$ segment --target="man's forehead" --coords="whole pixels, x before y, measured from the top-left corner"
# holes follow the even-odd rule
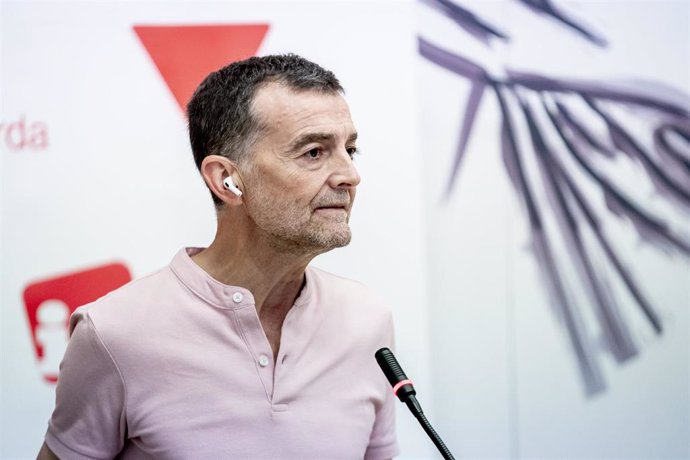
[[[338,120],[352,125],[348,104],[341,94],[308,89],[306,90],[294,89],[280,83],[270,83],[261,87],[257,92],[253,100],[252,108],[254,115],[265,130],[277,130],[295,128],[301,124],[318,123],[323,120]]]

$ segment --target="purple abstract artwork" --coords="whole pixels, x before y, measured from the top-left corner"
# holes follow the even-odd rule
[[[472,86],[464,103],[458,142],[445,189],[447,199],[456,188],[478,111],[482,104],[495,103],[500,116],[501,153],[506,172],[525,214],[530,236],[530,246],[551,304],[568,339],[587,395],[594,395],[606,389],[606,382],[597,350],[598,345],[584,325],[581,308],[570,294],[561,258],[557,257],[554,247],[557,238],[575,272],[580,288],[585,292],[607,350],[618,364],[635,358],[640,352],[629,325],[621,313],[621,301],[610,285],[613,279],[622,285],[651,330],[660,337],[664,331],[664,324],[653,302],[645,292],[644,282],[635,276],[634,264],[626,260],[603,224],[612,219],[627,221],[642,241],[672,256],[690,257],[690,237],[687,229],[673,227],[667,217],[623,187],[616,177],[618,161],[623,157],[638,165],[645,174],[658,197],[680,214],[690,216],[690,96],[652,81],[618,82],[557,77],[505,67],[500,75],[467,56],[440,46],[420,36],[417,49],[423,58],[465,80]],[[468,8],[447,0],[423,0],[424,4],[450,19],[474,39],[487,45],[492,41],[509,43],[512,36]],[[606,49],[608,41],[605,36],[551,1],[516,0],[542,18],[559,26],[563,33],[577,36],[589,46]],[[605,202],[605,210],[594,207],[582,186],[583,181],[598,190]],[[555,219],[558,232],[545,231],[544,220],[547,213]],[[534,174],[527,173],[526,162],[536,165]],[[545,200],[536,199],[538,194],[545,196]],[[651,147],[643,141],[651,138]]]

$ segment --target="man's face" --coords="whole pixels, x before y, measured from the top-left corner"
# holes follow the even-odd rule
[[[352,237],[348,223],[351,209],[360,179],[351,159],[356,151],[356,133],[347,104],[342,96],[311,91],[295,91],[274,82],[258,90],[253,103],[254,113],[265,129],[253,147],[247,169],[241,170],[245,189],[244,199],[248,215],[259,229],[269,236],[272,244],[281,249],[311,252],[320,252],[347,245]]]

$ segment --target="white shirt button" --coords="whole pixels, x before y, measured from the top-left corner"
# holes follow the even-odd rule
[[[261,355],[259,358],[259,363],[261,367],[266,367],[269,363],[269,358],[265,355]]]
[[[243,299],[243,294],[240,292],[235,292],[232,297],[233,301],[236,303],[240,303]]]

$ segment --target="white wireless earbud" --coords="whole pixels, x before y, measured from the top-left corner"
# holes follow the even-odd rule
[[[225,178],[223,183],[226,189],[227,189],[239,197],[242,196],[242,191],[235,185],[231,176],[227,176],[229,177]]]

